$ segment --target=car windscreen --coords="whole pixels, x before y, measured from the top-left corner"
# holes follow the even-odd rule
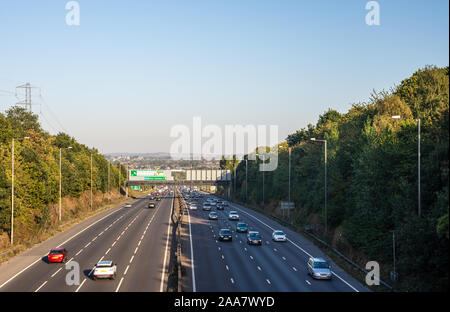
[[[284,235],[284,233],[280,231],[277,231],[273,234],[278,235]]]
[[[328,269],[329,267],[327,263],[325,262],[320,261],[318,262],[314,262],[314,268],[321,269]]]
[[[253,239],[260,239],[261,237],[259,233],[252,233],[251,235],[250,233],[250,238]]]
[[[221,234],[230,234],[231,233],[230,230],[226,229],[222,230],[221,229]]]

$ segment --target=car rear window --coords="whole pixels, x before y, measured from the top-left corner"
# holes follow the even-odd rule
[[[50,253],[50,254],[54,255],[52,254],[62,254],[63,253],[62,250],[51,250]]]
[[[327,263],[326,262],[318,261],[319,262],[314,262],[314,268],[323,269],[328,269],[329,267]]]

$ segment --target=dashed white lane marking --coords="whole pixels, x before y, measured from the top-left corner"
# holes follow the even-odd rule
[[[221,255],[222,259],[224,259],[224,255]]]
[[[312,284],[307,280],[306,281],[308,285],[310,285]]]
[[[86,279],[84,279],[82,283],[80,285],[76,290],[75,292],[78,292],[79,290],[83,285],[86,281]]]
[[[111,249],[110,247],[106,252],[105,255],[107,255]]]
[[[227,264],[226,266],[225,266],[228,271],[229,269],[229,268]]]
[[[86,248],[92,243],[90,242],[83,247]]]
[[[62,268],[58,269],[57,271],[50,276],[53,277],[56,275],[56,274],[62,270]]]
[[[249,256],[251,257],[249,258],[253,260],[253,256]]]
[[[272,249],[276,252],[278,250],[275,248]]]
[[[291,268],[295,271],[297,271],[297,268],[293,267]]]
[[[41,289],[48,281],[46,281],[38,287],[35,291],[36,292],[38,292],[40,288]]]
[[[78,251],[75,255],[76,256],[77,256],[84,250],[82,249]]]
[[[268,279],[266,279],[267,283],[270,284],[271,284],[270,280]]]
[[[258,270],[261,271],[261,270],[260,266],[257,266]]]
[[[129,265],[127,265],[125,272],[124,270],[124,275],[126,275],[129,268]]]
[[[286,257],[283,256],[282,259],[285,260],[286,260]]]
[[[139,247],[136,247],[135,251],[134,252],[135,255]]]
[[[233,278],[230,278],[231,282],[234,284],[235,283]]]
[[[252,218],[256,220],[267,227],[273,231],[274,231],[274,228],[273,228],[267,224],[251,214],[238,207],[234,206],[237,210],[241,211]],[[346,281],[341,277],[334,272],[331,273],[334,275],[351,288],[356,292],[359,292],[359,290],[358,290]],[[313,257],[308,252],[299,246],[294,242],[288,238],[287,241],[294,245],[297,248],[303,252],[310,257]],[[267,244],[269,244],[267,240]]]
[[[124,279],[123,277],[122,277],[117,288],[116,288],[115,292],[118,292],[122,283]]]

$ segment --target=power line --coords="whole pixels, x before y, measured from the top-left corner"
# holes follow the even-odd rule
[[[40,97],[42,101],[43,101],[45,105],[43,106],[49,111],[52,116],[52,117],[63,131],[61,131],[67,134],[68,132],[59,120],[56,115],[57,114],[54,114],[49,105],[41,95]]]

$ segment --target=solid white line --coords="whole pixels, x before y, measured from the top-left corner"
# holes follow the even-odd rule
[[[47,282],[46,280],[44,283],[35,290],[35,292],[38,292],[40,288],[41,289]]]
[[[116,290],[114,291],[117,292],[118,292],[121,285],[124,279],[123,277],[122,277]]]
[[[193,292],[196,292],[195,274],[194,261],[194,256],[192,240],[191,225],[189,209],[188,211],[187,209],[188,215],[189,230],[190,236],[190,242],[191,260],[192,279],[193,287]]]
[[[171,218],[173,206],[174,197],[172,197],[171,207],[170,210],[168,222],[167,233],[166,245],[164,259],[162,271],[162,274],[160,288],[160,292],[163,292],[164,281],[165,277],[166,265],[167,255],[168,245],[170,234],[171,222]]]

